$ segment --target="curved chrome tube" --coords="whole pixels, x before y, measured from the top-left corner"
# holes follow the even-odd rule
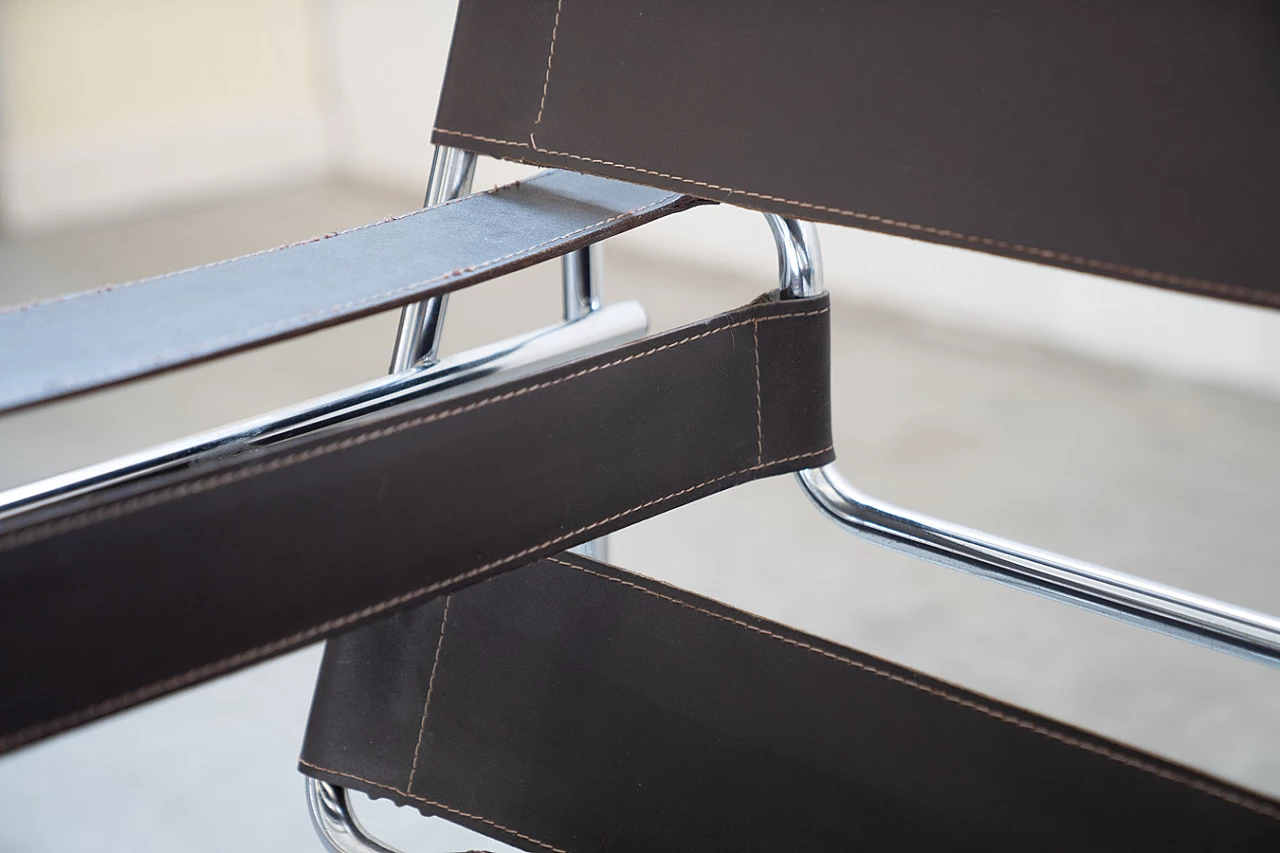
[[[1280,619],[1201,596],[1180,589],[1041,550],[905,510],[859,492],[842,477],[833,463],[822,467],[798,472],[797,477],[808,498],[829,518],[868,541],[930,561],[1228,653],[1273,665],[1280,665]]]
[[[800,298],[816,296],[825,292],[820,244],[814,223],[766,213],[765,217],[773,235],[778,257],[778,274],[779,288],[784,298]]]
[[[1280,667],[1280,619],[1182,590],[1034,548],[906,510],[865,495],[849,484],[833,464],[799,472],[796,477],[807,496],[826,516],[854,534],[882,546],[1130,623],[1255,661]],[[778,250],[780,287],[784,298],[797,298],[822,294],[821,258],[815,229],[809,224],[766,213]]]
[[[350,807],[346,789],[312,778],[307,778],[305,782],[308,808],[314,828],[330,853],[400,853],[370,838],[360,825]]]
[[[516,378],[561,362],[597,353],[645,335],[649,319],[638,302],[622,302],[572,321],[478,348],[231,425],[0,492],[0,530],[14,518],[37,508],[93,492],[306,436],[423,399],[442,400]]]

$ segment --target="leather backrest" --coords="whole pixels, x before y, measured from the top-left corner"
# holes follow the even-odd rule
[[[1280,254],[1272,249],[1280,225],[1280,6],[1265,0],[1026,0],[1014,4],[974,0],[863,0],[817,4],[764,0],[462,0],[434,140],[498,156],[591,172],[793,216],[880,231],[1246,303],[1280,308]]]

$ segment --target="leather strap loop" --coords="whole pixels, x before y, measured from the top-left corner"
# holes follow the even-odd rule
[[[0,529],[0,649],[0,752],[248,664],[528,562],[741,482],[825,463],[831,459],[827,303],[825,298],[763,302],[448,402],[416,407],[314,438],[57,506]]]

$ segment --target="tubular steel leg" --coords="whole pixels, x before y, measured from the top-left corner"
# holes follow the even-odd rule
[[[602,246],[594,244],[565,255],[562,260],[562,274],[564,313],[564,319],[569,322],[600,308],[602,303]]]
[[[566,321],[576,320],[602,308],[602,246],[594,244],[566,255],[562,258],[563,315]],[[604,562],[608,560],[608,537],[600,537],[569,550],[584,556]]]
[[[847,530],[876,544],[1211,648],[1280,667],[1280,619],[1182,590],[1041,550],[899,508],[859,492],[845,480],[833,463],[796,474],[808,498],[828,517]],[[766,214],[778,249],[780,286],[784,299],[822,294],[821,260],[816,231],[811,224]]]
[[[423,301],[406,306],[402,312],[389,372],[397,373],[417,364],[436,360],[443,326],[443,320],[449,294],[443,294]],[[470,193],[475,171],[477,156],[473,153],[443,146],[435,149],[424,206],[430,208]]]

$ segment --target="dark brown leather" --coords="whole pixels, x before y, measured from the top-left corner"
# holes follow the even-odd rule
[[[523,850],[574,853],[642,851],[991,851],[1280,850],[1280,803],[1098,737],[672,587],[579,557],[561,554],[335,639],[326,650],[300,764],[304,773],[463,824]]]
[[[767,301],[489,389],[256,454],[61,506],[0,530],[0,752],[292,648],[415,601],[421,601],[747,480],[830,461],[828,302],[823,299]]]
[[[434,140],[488,154],[606,175],[788,215],[886,232],[1258,305],[1280,307],[1280,156],[1280,6],[1267,0],[1034,0],[998,4],[980,0],[863,0],[820,4],[751,0],[462,0]]]
[[[543,261],[696,204],[693,199],[632,184],[563,172],[545,172],[527,180],[378,223],[184,271],[12,307],[0,307],[0,411],[19,408],[152,374],[268,343],[467,286]]]

